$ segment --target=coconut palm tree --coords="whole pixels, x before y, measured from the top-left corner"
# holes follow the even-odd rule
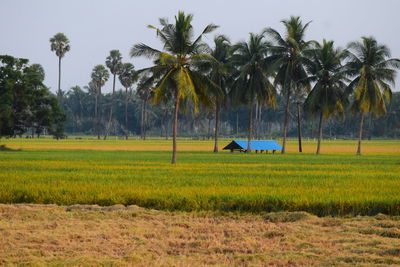
[[[394,86],[395,82],[396,70],[400,68],[400,60],[395,58],[390,58],[390,51],[388,47],[377,43],[376,39],[372,37],[362,37],[362,41],[351,42],[348,46],[349,54],[349,62],[347,63],[348,73],[354,77],[353,81],[348,85],[348,90],[352,92],[354,100],[352,105],[353,111],[360,113],[360,117],[359,138],[358,142],[357,155],[361,155],[361,144],[364,119],[366,113],[373,113],[378,116],[382,115],[386,113],[386,104],[385,100],[390,100],[392,94],[390,86]]]
[[[101,102],[100,104],[101,98],[101,89],[107,81],[109,78],[109,73],[106,68],[102,65],[96,65],[93,69],[92,74],[91,72],[92,84],[96,87],[97,91],[96,98],[96,103],[95,114],[97,121],[96,125],[96,129],[98,137],[99,140],[100,138],[100,110]]]
[[[195,65],[201,61],[207,61],[214,60],[212,56],[208,54],[208,46],[202,42],[203,35],[209,33],[218,27],[210,23],[197,38],[193,39],[193,29],[192,25],[193,15],[185,15],[184,12],[178,12],[174,24],[169,23],[167,19],[160,19],[161,29],[150,25],[149,28],[154,29],[163,44],[164,52],[141,43],[134,45],[130,52],[130,56],[146,56],[155,60],[155,65],[149,68],[143,69],[142,72],[146,72],[151,74],[150,79],[156,83],[154,90],[154,101],[157,103],[173,99],[175,108],[174,112],[173,127],[173,143],[172,164],[176,164],[176,139],[178,127],[178,117],[180,104],[189,101],[193,103],[194,110],[198,112],[198,105],[202,100],[206,100],[206,90],[212,83],[204,74],[196,69]]]
[[[231,46],[228,37],[223,35],[219,35],[214,38],[214,48],[211,52],[211,54],[215,59],[217,61],[213,61],[208,64],[201,66],[204,70],[208,70],[210,72],[209,77],[219,87],[211,87],[209,93],[212,98],[215,114],[214,144],[214,152],[218,152],[218,138],[219,134],[220,114],[221,107],[224,103],[228,95],[228,84],[230,83],[231,77],[230,73],[233,71],[232,65],[230,61],[230,52]]]
[[[137,76],[134,67],[134,65],[130,63],[123,63],[122,65],[121,72],[119,76],[120,83],[124,86],[125,90],[125,121],[126,141],[128,138],[128,101],[129,99],[128,94],[128,90],[133,84],[136,80]]]
[[[282,88],[282,94],[286,96],[284,123],[283,142],[282,153],[285,153],[286,149],[286,142],[289,118],[289,110],[290,98],[292,94],[301,95],[303,90],[308,89],[311,85],[302,83],[308,75],[303,65],[309,61],[303,52],[310,48],[313,41],[305,41],[304,39],[305,31],[311,22],[309,22],[304,25],[299,17],[292,17],[288,20],[282,20],[287,32],[283,38],[276,30],[268,27],[265,31],[270,37],[273,44],[270,49],[272,56],[269,57],[269,61],[277,66],[277,72],[274,83]],[[300,102],[297,101],[298,136],[299,138],[299,152],[302,152],[301,139],[300,108],[299,109]]]
[[[111,50],[109,55],[106,59],[106,65],[109,69],[111,73],[113,76],[113,87],[111,103],[110,110],[109,119],[104,138],[104,141],[107,137],[109,129],[110,130],[112,122],[113,110],[115,94],[115,86],[116,76],[120,74],[122,70],[122,56],[119,50]]]
[[[236,100],[243,104],[247,105],[249,110],[248,117],[248,142],[247,153],[251,152],[250,146],[252,137],[253,119],[253,107],[256,102],[268,105],[275,105],[276,92],[274,86],[269,81],[269,70],[266,59],[269,45],[264,39],[264,35],[250,33],[249,42],[240,42],[233,46],[232,49],[233,53],[231,58],[232,64],[238,68],[237,79],[234,84],[233,95]]]
[[[54,51],[57,56],[59,60],[59,72],[58,85],[58,89],[57,94],[59,98],[60,101],[61,97],[61,60],[68,51],[70,51],[70,46],[68,38],[63,34],[65,33],[56,33],[51,39],[50,37],[51,51]]]
[[[319,133],[316,154],[320,154],[320,148],[322,137],[323,119],[327,119],[334,114],[338,114],[343,116],[344,104],[344,96],[346,76],[343,70],[342,62],[346,57],[346,52],[338,48],[334,48],[334,42],[323,40],[322,46],[317,43],[315,48],[309,53],[313,63],[308,66],[308,70],[311,75],[308,80],[315,83],[305,102],[305,110],[313,114],[319,114]]]

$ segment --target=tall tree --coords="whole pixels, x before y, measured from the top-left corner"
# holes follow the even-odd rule
[[[202,42],[203,35],[209,33],[218,27],[212,24],[208,25],[197,38],[193,39],[193,29],[192,25],[193,15],[185,15],[184,12],[178,12],[174,24],[169,23],[167,19],[160,19],[161,29],[150,25],[149,28],[154,29],[163,44],[164,51],[152,48],[144,44],[137,44],[132,47],[130,54],[132,56],[145,56],[155,59],[155,65],[141,71],[151,73],[150,79],[156,82],[154,93],[154,100],[158,103],[166,99],[173,99],[175,108],[173,123],[173,143],[172,164],[176,164],[176,150],[177,152],[176,140],[178,128],[178,117],[180,104],[189,100],[193,103],[194,110],[198,111],[198,105],[200,101],[206,99],[206,93],[207,87],[211,85],[211,81],[201,72],[194,66],[201,61],[207,61],[214,60],[212,56],[208,54],[208,46]]]
[[[316,154],[320,154],[320,147],[322,138],[323,120],[326,119],[335,114],[343,116],[344,108],[344,95],[346,76],[343,70],[342,62],[346,56],[346,52],[334,47],[334,41],[323,41],[322,46],[317,43],[315,48],[309,53],[313,63],[307,67],[311,75],[308,79],[315,83],[305,102],[305,110],[311,113],[319,115],[319,130]]]
[[[106,139],[112,124],[113,116],[113,110],[115,94],[115,88],[116,76],[120,74],[121,73],[123,64],[122,63],[122,56],[119,50],[111,50],[109,55],[106,59],[106,65],[109,69],[111,73],[113,76],[113,86],[111,104],[110,108],[109,119],[104,137],[104,141]]]
[[[265,31],[270,37],[273,43],[271,50],[272,55],[269,59],[269,61],[277,66],[277,73],[275,79],[275,84],[279,84],[282,90],[282,94],[286,96],[285,114],[284,118],[283,137],[283,144],[282,153],[286,153],[286,142],[289,119],[289,107],[291,94],[298,93],[305,88],[309,88],[309,84],[301,84],[307,76],[304,66],[305,62],[309,62],[308,58],[304,55],[304,51],[310,48],[310,46],[313,41],[305,41],[304,39],[305,31],[310,23],[310,21],[304,25],[299,17],[292,17],[288,20],[283,20],[282,22],[286,29],[285,37],[283,37],[275,30],[271,28],[267,28]],[[298,100],[297,108],[299,147],[299,152],[302,152],[301,139],[300,109],[299,106],[300,104]]]
[[[209,93],[212,98],[215,114],[214,142],[214,152],[218,152],[218,140],[220,125],[220,118],[221,108],[226,101],[228,94],[228,84],[230,83],[231,77],[232,65],[230,61],[230,52],[231,46],[228,37],[223,35],[219,35],[214,38],[214,48],[211,52],[211,54],[216,60],[209,63],[212,63],[201,67],[205,69],[210,68],[210,79],[219,87],[211,87]]]
[[[109,78],[109,73],[106,68],[102,65],[96,65],[93,69],[92,73],[91,74],[92,81],[91,81],[96,88],[97,89],[96,100],[95,110],[96,124],[96,130],[98,138],[99,139],[100,139],[100,135],[101,115],[100,116],[101,108],[101,89],[107,81]]]
[[[264,40],[264,34],[259,34],[261,35],[251,33],[248,42],[240,42],[232,47],[233,53],[231,60],[234,65],[238,67],[237,79],[234,86],[233,94],[235,99],[241,103],[247,105],[249,110],[248,119],[248,142],[247,153],[251,152],[251,145],[253,122],[253,108],[256,102],[264,104],[270,104],[275,105],[276,92],[274,86],[269,82],[270,68],[266,59],[269,45]]]
[[[354,77],[348,88],[353,94],[354,101],[352,106],[354,110],[360,113],[360,117],[359,138],[358,142],[357,155],[361,155],[361,144],[364,119],[366,113],[373,113],[378,116],[382,115],[386,113],[386,104],[385,100],[390,100],[392,93],[390,86],[394,86],[395,82],[396,70],[400,68],[400,60],[395,58],[390,58],[391,54],[389,48],[384,45],[378,44],[375,38],[371,37],[362,37],[362,41],[351,42],[348,46],[349,51],[349,61],[347,65],[348,73]]]
[[[125,90],[125,130],[126,134],[125,135],[125,139],[128,140],[128,104],[129,98],[128,93],[128,89],[131,88],[137,77],[134,67],[134,65],[130,63],[123,63],[122,65],[121,72],[119,76],[120,83],[124,86]]]
[[[60,102],[61,100],[61,60],[68,51],[70,51],[70,46],[68,38],[66,37],[64,33],[56,33],[51,39],[50,37],[51,51],[54,51],[59,60],[59,70],[58,85],[58,89],[57,94],[59,98]]]

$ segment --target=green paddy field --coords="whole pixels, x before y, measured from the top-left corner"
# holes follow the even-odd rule
[[[356,141],[325,141],[322,146],[322,155],[314,155],[315,141],[306,141],[303,154],[295,152],[298,144],[294,141],[289,143],[289,154],[248,154],[224,152],[212,154],[213,141],[199,141],[179,140],[178,145],[178,164],[174,166],[170,164],[170,153],[171,141],[161,140],[140,141],[136,140],[110,140],[106,141],[70,139],[66,140],[36,139],[0,139],[0,145],[4,145],[0,155],[0,203],[29,203],[69,205],[76,204],[93,204],[104,205],[123,204],[170,211],[198,211],[205,210],[261,213],[275,211],[305,211],[319,216],[334,215],[374,215],[380,213],[392,215],[400,215],[400,141],[363,141],[363,156],[355,156]],[[230,141],[221,140],[221,147]]]

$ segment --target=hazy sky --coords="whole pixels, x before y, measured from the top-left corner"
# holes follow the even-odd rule
[[[71,51],[62,59],[62,89],[66,90],[75,85],[84,86],[89,82],[92,69],[96,64],[103,64],[110,50],[119,49],[123,55],[123,61],[133,63],[137,69],[150,64],[149,60],[142,58],[129,58],[129,51],[133,44],[142,42],[161,49],[160,43],[153,30],[146,28],[148,24],[158,26],[158,18],[166,17],[173,21],[173,16],[180,10],[194,14],[194,29],[197,34],[209,23],[220,25],[219,29],[206,37],[205,41],[211,44],[215,34],[221,33],[230,37],[233,42],[247,39],[249,32],[259,32],[266,27],[272,27],[283,33],[283,27],[280,21],[293,15],[300,16],[304,22],[312,21],[305,38],[320,41],[324,38],[334,40],[337,45],[344,46],[350,41],[357,40],[362,36],[374,36],[379,42],[387,45],[392,50],[392,57],[400,57],[400,24],[398,16],[400,8],[400,0],[337,0],[333,1],[323,0],[301,0],[229,1],[213,0],[191,1],[187,0],[149,1],[118,0],[108,1],[71,0],[67,1],[49,0],[0,0],[0,53],[29,59],[31,63],[39,63],[44,67],[46,74],[46,83],[54,92],[57,87],[58,58],[50,49],[49,39],[58,32],[64,32],[70,41]],[[104,87],[104,91],[112,91],[110,82]],[[400,90],[400,81],[398,77],[396,88]]]

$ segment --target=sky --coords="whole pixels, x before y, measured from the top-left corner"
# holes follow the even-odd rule
[[[247,40],[250,32],[258,33],[267,27],[271,27],[284,34],[284,29],[281,20],[294,16],[301,16],[303,22],[312,21],[306,33],[306,39],[319,41],[323,39],[334,40],[336,45],[344,47],[351,41],[360,40],[361,36],[374,36],[378,42],[387,45],[390,49],[393,57],[400,58],[400,22],[397,17],[400,9],[400,0],[337,0],[333,1],[321,0],[264,0],[232,1],[212,0],[193,1],[173,0],[144,1],[120,0],[98,0],[94,1],[84,0],[0,0],[0,53],[29,59],[31,64],[38,63],[43,66],[46,74],[45,83],[54,93],[57,89],[58,75],[58,58],[50,49],[49,39],[59,32],[64,33],[70,41],[71,49],[62,60],[62,70],[61,89],[66,90],[76,85],[83,87],[88,84],[93,67],[98,64],[104,64],[110,50],[117,49],[121,51],[124,62],[132,62],[137,70],[150,65],[151,61],[145,58],[129,58],[129,51],[135,43],[144,43],[161,50],[161,44],[153,30],[147,28],[147,25],[159,26],[158,18],[168,18],[172,23],[178,11],[194,14],[193,26],[196,34],[200,33],[207,24],[212,23],[221,26],[203,39],[211,45],[216,34],[223,34],[229,36],[232,42]],[[104,88],[103,93],[112,91],[111,78]],[[400,91],[400,80],[398,76],[395,91]],[[117,88],[122,88],[118,81]]]

